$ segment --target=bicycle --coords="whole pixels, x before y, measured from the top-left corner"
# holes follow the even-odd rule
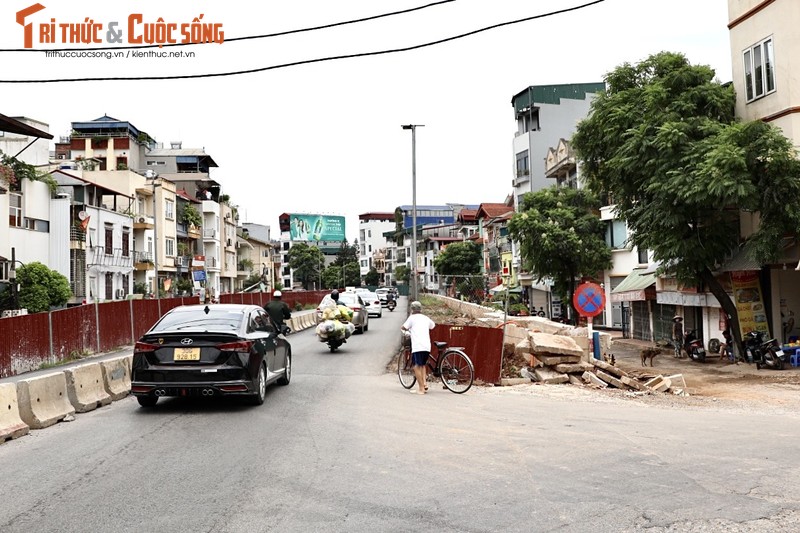
[[[430,371],[428,375],[440,378],[445,388],[456,394],[461,394],[467,392],[473,384],[474,378],[474,367],[472,362],[465,352],[459,347],[449,347],[447,342],[434,341],[435,351],[431,351],[427,359],[426,364]],[[403,349],[398,358],[398,376],[402,386],[406,389],[411,389],[416,383],[416,377],[414,373],[410,344],[404,343]]]

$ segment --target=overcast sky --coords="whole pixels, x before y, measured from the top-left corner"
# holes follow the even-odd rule
[[[347,217],[347,237],[356,238],[359,213],[390,210],[412,202],[411,135],[401,124],[425,124],[417,133],[417,204],[502,202],[511,191],[514,123],[510,97],[531,85],[596,82],[621,63],[634,63],[662,50],[685,53],[691,62],[710,65],[721,81],[730,81],[731,63],[726,0],[605,0],[580,9],[502,27],[444,43],[403,52],[312,63],[239,75],[191,79],[10,84],[8,80],[48,80],[66,78],[139,77],[213,74],[262,68],[322,58],[403,48],[452,37],[493,25],[580,6],[592,0],[458,0],[387,18],[323,30],[262,39],[232,39],[319,26],[422,6],[436,0],[380,0],[202,1],[192,0],[64,1],[40,0],[45,9],[31,16],[34,48],[87,50],[87,44],[62,45],[58,29],[55,44],[39,44],[39,26],[54,17],[57,23],[103,23],[100,46],[125,52],[124,44],[106,42],[109,23],[118,22],[126,41],[128,15],[140,12],[145,23],[170,22],[182,25],[203,14],[202,22],[222,24],[226,43],[164,48],[160,51],[194,52],[194,58],[48,58],[42,53],[3,51],[0,113],[46,121],[55,137],[69,134],[71,122],[91,120],[106,114],[132,123],[166,145],[181,140],[184,148],[203,147],[220,166],[211,173],[242,212],[242,221],[271,225],[273,238],[278,237],[277,216],[283,212],[340,214]],[[4,0],[0,9],[0,49],[23,49],[24,32],[15,15],[36,0]]]

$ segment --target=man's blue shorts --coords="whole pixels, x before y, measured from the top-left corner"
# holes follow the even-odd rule
[[[412,354],[413,364],[416,366],[423,366],[425,365],[430,354],[430,351],[420,351],[418,352],[413,352]]]

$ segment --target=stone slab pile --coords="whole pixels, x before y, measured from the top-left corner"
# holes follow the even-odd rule
[[[525,358],[529,366],[524,372],[533,381],[544,384],[557,384],[564,383],[601,388],[612,388],[643,393],[667,392],[685,395],[686,386],[682,375],[646,377],[638,377],[628,373],[607,361],[586,357],[584,350],[572,336],[529,331],[527,337],[514,344],[514,350],[516,354]]]

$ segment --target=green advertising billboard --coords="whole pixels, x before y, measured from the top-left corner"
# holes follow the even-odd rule
[[[293,241],[345,241],[345,217],[340,216],[299,214],[290,214],[290,239]]]

